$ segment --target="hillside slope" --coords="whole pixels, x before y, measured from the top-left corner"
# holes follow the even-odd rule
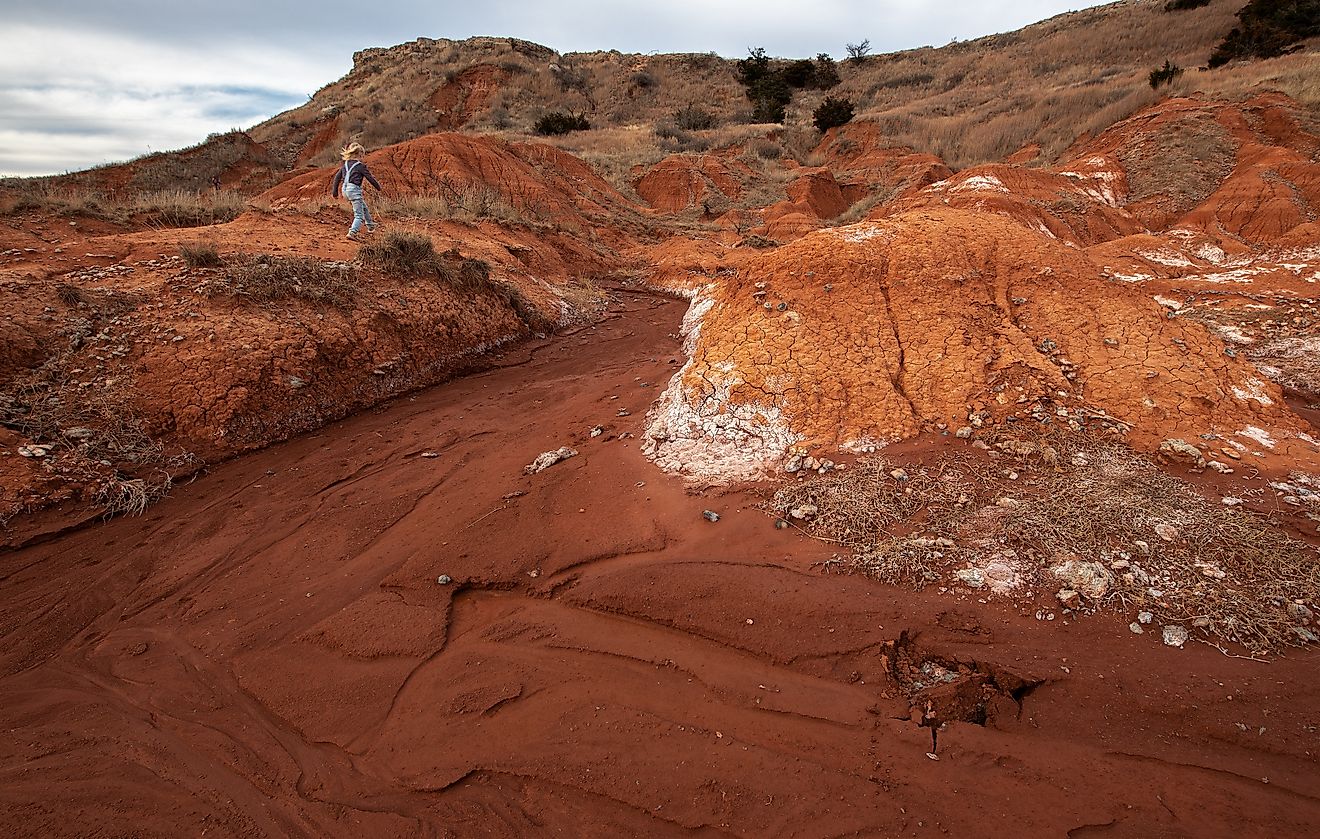
[[[1307,107],[1320,107],[1320,93],[1314,85],[1314,44],[1305,44],[1298,54],[1213,70],[1198,69],[1233,25],[1242,0],[1215,0],[1195,10],[1166,12],[1164,0],[1122,0],[1116,3],[1065,14],[1010,33],[837,63],[840,85],[830,90],[801,90],[789,105],[784,126],[751,124],[752,106],[738,80],[736,60],[711,54],[638,55],[614,51],[561,54],[548,47],[512,38],[478,37],[460,41],[424,37],[402,45],[358,51],[351,72],[316,92],[308,102],[257,125],[244,135],[222,134],[186,151],[153,155],[131,163],[29,182],[47,189],[199,189],[214,183],[252,195],[292,172],[333,162],[336,149],[353,137],[375,149],[438,131],[488,132],[511,140],[529,136],[541,115],[558,110],[586,115],[593,130],[551,140],[588,161],[620,188],[628,189],[631,166],[654,163],[669,152],[755,143],[761,156],[805,158],[816,138],[811,113],[826,95],[845,96],[895,144],[940,157],[956,169],[1003,158],[1027,146],[1050,161],[1080,137],[1093,135],[1162,97],[1148,83],[1149,72],[1167,60],[1188,69],[1169,89],[1238,98],[1262,85],[1289,95]],[[679,111],[694,105],[708,115],[714,127],[693,132],[674,125]]]

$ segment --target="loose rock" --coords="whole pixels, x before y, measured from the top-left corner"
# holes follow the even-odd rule
[[[544,452],[531,463],[524,468],[525,474],[535,474],[567,459],[577,456],[577,451],[567,447],[562,447],[557,450]]]
[[[1168,646],[1182,648],[1186,642],[1190,639],[1190,635],[1184,627],[1176,625],[1167,625],[1163,627],[1162,633],[1163,643]]]

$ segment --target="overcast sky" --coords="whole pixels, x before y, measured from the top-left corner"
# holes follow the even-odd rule
[[[843,58],[846,44],[869,39],[876,54],[1010,30],[1070,10],[1100,4],[1086,0],[1019,0],[1005,4],[975,0],[619,0],[615,2],[496,0],[492,2],[407,0],[292,2],[285,0],[114,0],[20,0],[5,17],[5,48],[0,51],[0,176],[60,173],[199,143],[210,133],[251,126],[302,101],[352,68],[352,52],[370,46],[389,46],[422,37],[458,39],[476,35],[516,36],[565,52],[616,49],[625,52],[712,52],[742,58],[750,46],[764,46],[771,55],[802,57],[824,52]]]

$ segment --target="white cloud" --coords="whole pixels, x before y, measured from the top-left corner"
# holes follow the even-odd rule
[[[63,172],[197,143],[211,133],[251,125],[300,102],[327,81],[327,66],[294,55],[221,40],[205,51],[196,51],[122,34],[100,34],[17,25],[0,60],[0,175],[24,175]]]

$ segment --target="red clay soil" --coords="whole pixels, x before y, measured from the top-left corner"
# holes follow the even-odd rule
[[[509,143],[495,138],[446,133],[427,136],[371,152],[364,158],[388,195],[394,198],[422,197],[443,199],[457,207],[481,205],[482,209],[496,213],[506,207],[511,220],[528,221],[584,232],[596,219],[599,234],[611,235],[626,224],[628,213],[636,208],[581,160],[546,143]],[[290,178],[257,197],[277,208],[328,196],[334,166]]]
[[[446,82],[431,95],[429,103],[438,113],[437,129],[444,131],[457,130],[477,116],[486,111],[504,83],[509,79],[511,72],[499,66],[488,64],[478,64],[464,70],[451,80]]]
[[[653,208],[667,212],[679,212],[695,207],[724,203],[741,195],[744,189],[744,180],[752,175],[751,169],[740,161],[716,154],[671,155],[648,169],[634,184],[637,194]]]
[[[642,457],[637,443],[646,409],[681,357],[674,335],[682,305],[624,293],[602,324],[509,352],[491,371],[426,391],[216,468],[140,518],[117,519],[0,558],[0,832],[7,836],[1004,836],[1228,837],[1313,835],[1320,826],[1315,652],[1301,651],[1263,663],[1227,657],[1202,644],[1175,651],[1102,620],[1038,622],[1021,606],[902,591],[819,569],[830,548],[775,528],[748,491],[696,496]],[[962,675],[931,707],[946,726],[935,739],[905,697],[913,678],[940,666]],[[540,452],[568,444],[581,454],[531,477],[522,470]],[[913,458],[945,443],[917,441]]]
[[[703,320],[690,363],[665,395],[650,433],[662,465],[690,473],[754,478],[757,464],[776,462],[795,451],[829,457],[836,452],[914,436],[922,430],[1025,421],[1041,416],[1124,422],[1131,445],[1153,451],[1165,439],[1213,434],[1229,438],[1252,426],[1292,439],[1309,428],[1284,406],[1282,393],[1248,362],[1226,355],[1222,342],[1200,325],[1171,319],[1146,293],[1106,281],[1080,252],[997,215],[948,210],[913,211],[886,221],[821,231],[753,260],[709,294],[712,305]],[[1293,440],[1293,468],[1320,462],[1320,450],[1309,442]]]

